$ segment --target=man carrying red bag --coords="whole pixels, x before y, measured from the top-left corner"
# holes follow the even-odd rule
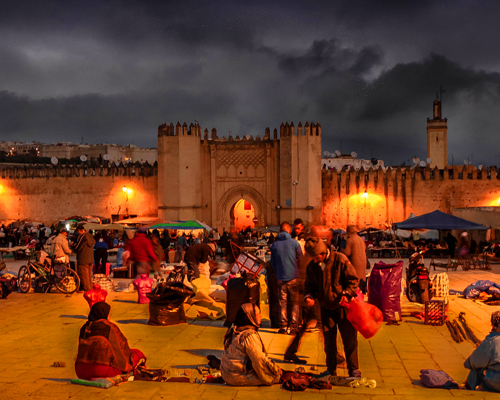
[[[344,347],[347,366],[350,377],[360,377],[361,373],[359,369],[357,332],[347,317],[348,309],[340,304],[347,302],[356,295],[359,280],[355,268],[344,254],[330,250],[322,239],[315,237],[307,238],[305,250],[313,259],[307,266],[305,286],[305,301],[308,306],[313,306],[316,299],[319,303],[321,310],[327,369],[332,376],[336,376],[337,362],[337,328],[340,332]]]

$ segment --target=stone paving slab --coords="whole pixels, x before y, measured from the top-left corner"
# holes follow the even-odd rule
[[[105,390],[69,384],[69,380],[75,377],[73,366],[76,353],[78,332],[88,313],[88,306],[81,293],[68,296],[61,294],[30,294],[12,293],[7,300],[0,301],[0,399],[188,399],[289,399],[387,399],[418,399],[462,397],[484,399],[498,398],[498,394],[457,390],[424,389],[418,382],[420,370],[424,368],[443,369],[461,384],[468,373],[462,366],[465,359],[473,350],[473,343],[465,342],[458,344],[453,341],[446,327],[427,326],[413,317],[405,317],[399,326],[383,325],[375,337],[369,340],[359,337],[360,368],[364,376],[375,379],[378,385],[376,389],[336,387],[328,391],[308,390],[302,393],[285,392],[277,386],[269,387],[236,388],[223,385],[175,383],[131,382]],[[221,355],[224,330],[221,321],[190,321],[185,324],[167,327],[148,327],[148,306],[137,304],[135,293],[113,292],[107,298],[112,307],[111,320],[117,324],[127,337],[131,346],[142,349],[148,357],[148,365],[153,368],[173,366],[197,366],[205,363],[207,354]],[[463,310],[480,340],[490,331],[489,319],[491,312],[500,308],[451,295],[449,316],[453,319]],[[291,337],[279,334],[264,325],[260,332],[269,355],[285,369],[293,369],[295,365],[280,363]],[[308,366],[315,365],[320,372],[326,368],[321,334],[310,333],[305,336],[298,355],[307,358]],[[449,271],[451,289],[462,290],[475,280],[484,279],[500,282],[499,275],[486,271]],[[52,368],[53,361],[65,361],[66,368]],[[339,374],[346,374],[347,370],[339,368]]]

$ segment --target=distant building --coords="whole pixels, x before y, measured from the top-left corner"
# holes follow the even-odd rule
[[[0,141],[0,151],[4,151],[11,155],[39,155],[40,147],[44,145],[39,142],[24,142],[10,141],[8,142],[4,141]]]
[[[157,160],[157,149],[153,148],[142,148],[131,145],[126,146],[113,144],[99,144],[95,145],[83,144],[75,144],[68,142],[60,142],[56,144],[46,144],[41,146],[40,156],[44,157],[71,158],[78,158],[82,156],[86,156],[88,160],[102,160],[107,153],[110,162],[121,162],[125,163],[130,162],[137,162],[154,164]]]
[[[359,159],[355,158],[351,155],[342,155],[332,158],[322,158],[321,160],[322,168],[331,169],[336,169],[340,171],[343,167],[347,167],[348,170],[353,168],[356,169],[360,169],[362,166],[364,169],[379,168],[384,167],[384,161],[375,159],[369,160]]]

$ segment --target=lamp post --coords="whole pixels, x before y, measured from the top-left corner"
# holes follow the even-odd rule
[[[122,188],[123,193],[124,192],[126,199],[126,208],[125,208],[127,216],[129,214],[128,209],[129,211],[128,206],[129,196],[132,192],[132,189],[131,189],[124,185]]]

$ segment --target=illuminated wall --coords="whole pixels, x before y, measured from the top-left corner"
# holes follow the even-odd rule
[[[92,215],[110,218],[112,214],[151,215],[157,215],[157,178],[156,167],[150,166],[142,167],[126,166],[108,168],[101,167],[97,168],[50,167],[34,168],[0,168],[0,220],[17,219],[41,222],[50,224],[61,219],[75,215]]]
[[[380,227],[404,220],[412,213],[419,215],[436,210],[452,213],[454,208],[496,206],[500,204],[500,180],[495,167],[479,170],[472,166],[454,166],[442,170],[434,169],[390,168],[386,170],[350,171],[322,170],[323,219],[327,225],[337,228],[345,228],[349,224],[357,224],[360,228],[369,227]]]

